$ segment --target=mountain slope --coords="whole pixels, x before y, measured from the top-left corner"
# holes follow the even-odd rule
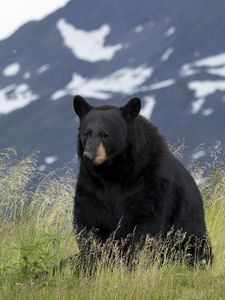
[[[1,134],[0,147],[16,146],[19,152],[30,151],[35,148],[40,150],[41,169],[53,166],[60,166],[74,157],[75,149],[75,132],[78,124],[72,109],[72,95],[81,94],[94,104],[109,103],[121,105],[134,95],[140,96],[143,101],[142,114],[153,121],[170,142],[176,142],[178,138],[183,138],[188,146],[186,150],[185,162],[191,157],[196,146],[204,142],[203,150],[221,140],[225,145],[225,121],[225,42],[224,38],[225,26],[225,1],[221,0],[212,1],[208,0],[191,1],[177,0],[162,4],[155,0],[132,1],[98,1],[88,0],[84,1],[71,1],[64,7],[39,22],[28,23],[9,38],[0,42],[0,106],[0,128]],[[206,159],[204,150],[199,155]]]

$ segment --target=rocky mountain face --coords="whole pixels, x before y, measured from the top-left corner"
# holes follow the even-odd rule
[[[133,96],[139,96],[142,100],[142,114],[156,124],[170,143],[177,143],[180,138],[187,146],[183,159],[185,163],[190,159],[198,159],[207,160],[207,149],[219,140],[225,145],[225,0],[191,0],[187,1],[181,0],[168,1],[146,0],[115,1],[103,0],[71,0],[67,5],[40,21],[28,23],[9,38],[0,41],[0,148],[15,146],[20,155],[30,152],[34,149],[40,150],[40,170],[60,166],[76,157],[76,133],[78,121],[74,114],[72,104],[73,95],[80,94],[95,105],[108,104],[122,105]]]

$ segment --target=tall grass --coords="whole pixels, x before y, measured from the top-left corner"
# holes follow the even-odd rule
[[[82,272],[79,276],[66,266],[63,272],[58,272],[54,275],[49,271],[63,259],[78,252],[72,226],[72,220],[73,200],[75,181],[73,170],[68,167],[50,173],[46,175],[40,173],[37,168],[37,152],[18,160],[15,151],[10,148],[0,152],[0,299],[214,299],[225,299],[225,175],[223,166],[214,165],[214,170],[207,178],[201,187],[205,201],[207,225],[213,248],[214,256],[213,266],[208,270],[190,269],[181,264],[165,264],[160,268],[157,262],[147,267],[144,254],[135,272],[129,272],[119,260],[114,264],[107,266],[103,264],[98,267],[94,275],[90,276]],[[202,176],[206,166],[199,165],[193,169],[196,176]]]

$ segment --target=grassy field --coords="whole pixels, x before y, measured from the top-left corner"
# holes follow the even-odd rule
[[[128,272],[119,260],[115,265],[106,267],[101,264],[93,276],[82,274],[78,276],[67,267],[62,273],[57,272],[54,276],[50,273],[40,276],[36,275],[50,270],[62,259],[78,251],[72,228],[72,211],[75,180],[73,173],[69,167],[51,173],[47,175],[40,174],[37,169],[37,155],[34,153],[18,161],[14,150],[8,149],[0,152],[0,299],[152,299],[213,299],[225,299],[225,182],[224,169],[220,168],[210,176],[201,187],[205,201],[207,225],[213,248],[214,256],[213,267],[207,270],[195,269],[189,269],[183,265],[169,264],[165,263],[160,269],[157,262],[146,269],[144,255],[135,272]],[[199,166],[194,170],[201,173]]]

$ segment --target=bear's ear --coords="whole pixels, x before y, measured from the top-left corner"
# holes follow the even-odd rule
[[[76,113],[79,117],[81,120],[92,108],[92,106],[88,104],[85,100],[85,99],[78,95],[76,95],[73,100],[73,103],[74,109]]]
[[[133,98],[124,106],[120,108],[124,116],[127,118],[132,120],[133,119],[139,114],[141,107],[141,100],[137,97]]]

